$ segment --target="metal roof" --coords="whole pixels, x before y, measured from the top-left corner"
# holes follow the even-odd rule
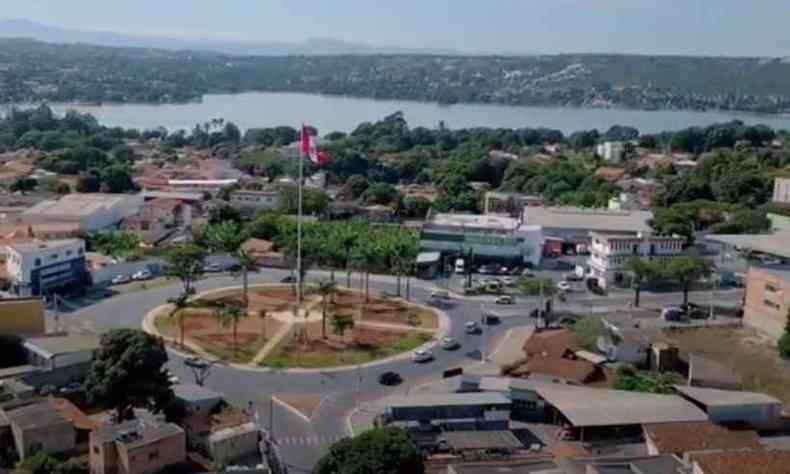
[[[524,207],[524,223],[530,225],[539,225],[547,229],[582,229],[593,231],[648,232],[652,230],[647,222],[654,216],[651,211],[613,211],[606,209],[599,209],[568,207]]]
[[[214,400],[221,400],[223,395],[196,384],[175,384],[172,388],[176,398],[189,402],[196,402]]]
[[[737,391],[695,387],[676,385],[673,387],[680,393],[690,399],[707,406],[757,405],[766,404],[782,404],[778,399],[762,393]]]
[[[706,239],[712,241],[722,243],[729,245],[782,257],[790,258],[790,247],[787,243],[790,238],[790,232],[780,232],[773,234],[756,234],[734,235],[707,235]]]
[[[39,428],[44,427],[52,427],[66,425],[71,427],[71,423],[46,399],[11,410],[6,411],[6,416],[10,423],[17,426],[22,430]]]
[[[440,440],[443,439],[453,450],[501,449],[523,449],[523,443],[510,431],[446,431],[440,436]]]
[[[595,389],[554,384],[536,384],[535,388],[539,396],[558,410],[576,427],[632,425],[692,421],[704,421],[708,419],[707,414],[681,397],[673,395],[658,395],[615,390]]]
[[[511,400],[502,393],[494,392],[483,392],[479,393],[432,394],[418,395],[409,395],[393,401],[388,404],[392,408],[425,407],[460,406],[491,405],[510,404]]]
[[[77,352],[98,350],[100,346],[100,339],[98,336],[89,334],[63,334],[51,336],[33,337],[25,339],[23,346],[28,349],[49,357],[60,354],[64,354]]]

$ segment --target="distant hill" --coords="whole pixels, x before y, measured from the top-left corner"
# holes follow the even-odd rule
[[[346,55],[383,54],[458,54],[457,52],[446,50],[416,49],[370,45],[361,43],[349,42],[331,38],[312,38],[299,43],[225,40],[219,39],[185,39],[127,34],[104,31],[75,30],[46,25],[22,19],[0,19],[0,38],[25,38],[52,43],[70,44],[75,43],[82,43],[102,46],[146,48],[161,49],[175,51],[184,50],[205,51],[231,55],[281,56],[294,55]]]

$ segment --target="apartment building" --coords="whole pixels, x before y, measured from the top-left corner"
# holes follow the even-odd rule
[[[591,277],[596,279],[600,287],[605,288],[615,282],[621,281],[625,276],[625,264],[628,258],[637,257],[659,262],[667,263],[673,258],[682,254],[685,239],[681,237],[669,237],[655,236],[649,233],[621,233],[611,234],[592,232],[591,237],[590,256],[587,260]]]

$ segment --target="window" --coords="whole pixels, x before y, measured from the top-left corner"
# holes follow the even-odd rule
[[[92,448],[94,454],[99,454],[99,447],[97,446],[93,446],[93,450]]]
[[[780,305],[770,300],[766,299],[765,298],[764,303],[765,305],[773,309],[778,310],[780,309]]]
[[[149,461],[154,460],[159,458],[159,452],[157,451],[153,451],[148,454],[148,459]]]
[[[55,260],[59,258],[59,255],[57,254],[52,254],[51,256],[50,254],[50,259],[53,260]]]
[[[71,256],[73,252],[71,251],[73,250],[67,250],[66,252],[66,256]]]
[[[36,258],[34,262],[35,267],[37,267],[41,266],[41,260],[40,258]]]
[[[767,283],[765,286],[766,291],[772,292],[775,293],[778,291],[778,288],[772,284],[771,283]]]

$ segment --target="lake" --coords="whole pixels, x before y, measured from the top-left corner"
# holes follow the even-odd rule
[[[154,105],[140,104],[110,104],[97,106],[73,104],[52,104],[52,109],[61,114],[70,109],[92,113],[103,125],[142,129],[163,126],[171,131],[179,129],[191,130],[196,123],[218,118],[234,122],[242,129],[286,125],[298,128],[303,122],[317,127],[322,134],[332,131],[351,131],[361,122],[374,121],[399,110],[404,112],[410,127],[423,126],[435,129],[442,120],[448,128],[489,127],[519,128],[526,127],[547,127],[561,130],[566,133],[595,128],[603,131],[615,124],[634,126],[645,134],[738,119],[750,124],[763,123],[774,128],[790,129],[790,116],[719,112],[667,111],[648,111],[613,109],[587,109],[468,104],[446,106],[433,103],[368,99],[295,93],[244,93],[207,95],[198,103]]]

